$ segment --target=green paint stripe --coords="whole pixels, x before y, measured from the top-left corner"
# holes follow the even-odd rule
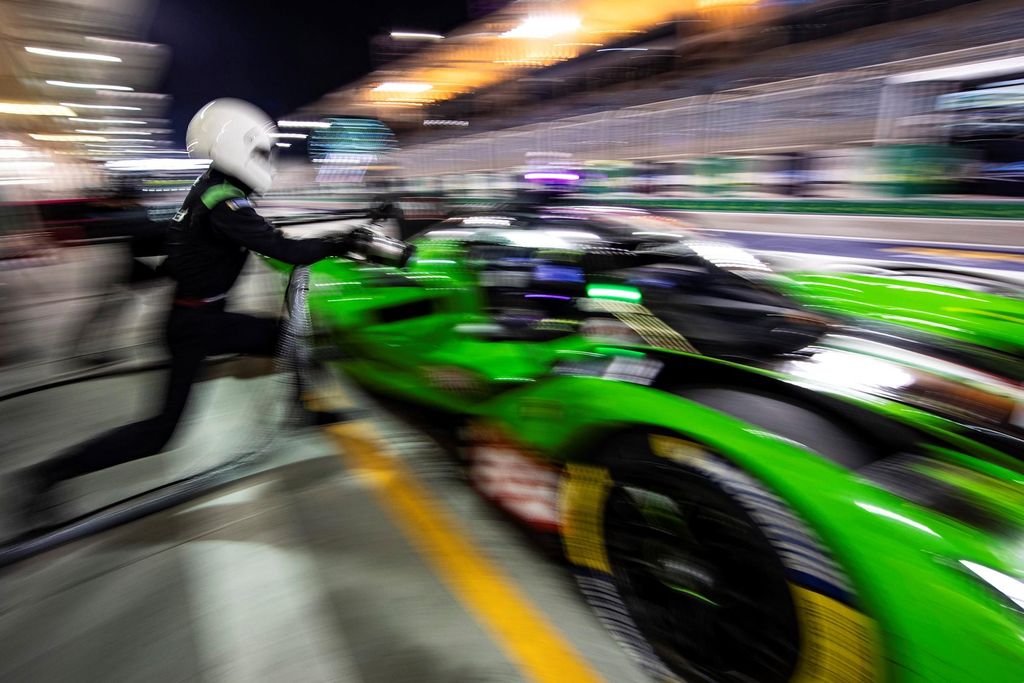
[[[201,201],[207,208],[212,210],[216,205],[222,201],[233,198],[241,198],[245,196],[243,191],[227,183],[222,183],[206,190],[201,197]]]

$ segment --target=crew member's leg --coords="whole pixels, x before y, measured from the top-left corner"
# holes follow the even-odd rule
[[[50,490],[56,482],[160,453],[173,434],[186,405],[192,387],[208,354],[239,353],[272,356],[276,350],[279,332],[278,320],[225,312],[214,309],[192,309],[176,308],[168,315],[167,338],[171,359],[161,412],[155,416],[105,433],[50,460],[29,468],[23,475],[23,492],[29,500],[25,510],[29,523],[52,503]]]
[[[66,479],[159,453],[171,438],[184,410],[192,386],[200,372],[203,361],[208,355],[231,353],[272,356],[276,348],[279,328],[277,320],[214,310],[196,310],[175,308],[169,316],[167,338],[171,358],[162,410],[155,416],[108,432],[46,463],[43,471],[53,480]]]
[[[109,431],[39,466],[38,472],[51,481],[66,479],[159,453],[170,439],[184,410],[193,383],[197,377],[207,354],[207,342],[210,323],[218,313],[175,308],[170,314],[167,325],[167,340],[170,353],[170,367],[168,372],[161,411],[156,416]]]
[[[234,353],[269,357],[275,355],[277,348],[280,324],[277,319],[242,314],[225,312],[219,314],[213,328],[213,333],[209,340],[209,354]]]

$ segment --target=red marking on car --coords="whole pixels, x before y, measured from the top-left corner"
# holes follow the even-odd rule
[[[560,476],[558,470],[542,464],[507,440],[502,439],[476,443],[469,448],[469,475],[472,483],[484,496],[524,522],[541,531],[559,531],[558,488]]]

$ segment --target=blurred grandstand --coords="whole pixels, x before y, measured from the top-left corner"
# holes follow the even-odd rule
[[[1024,127],[1023,87],[1024,7],[1011,0],[888,0],[884,2],[756,2],[737,0],[698,0],[667,11],[662,3],[640,1],[615,29],[608,27],[607,2],[570,2],[578,24],[510,47],[509,39],[539,17],[566,16],[567,4],[515,3],[304,108],[303,117],[347,110],[379,116],[396,130],[402,150],[391,158],[412,187],[434,191],[496,190],[506,187],[509,173],[523,168],[527,152],[550,151],[567,154],[607,191],[624,190],[684,196],[712,193],[859,195],[954,194],[958,193],[1018,195],[1024,147],[1017,139]]]

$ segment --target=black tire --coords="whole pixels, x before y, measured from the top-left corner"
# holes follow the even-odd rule
[[[802,676],[837,683],[874,681],[877,655],[874,623],[859,611],[851,583],[814,530],[778,496],[723,455],[676,434],[638,429],[618,433],[603,441],[593,461],[568,466],[563,491],[563,540],[566,556],[575,567],[580,589],[599,617],[628,653],[657,681],[702,681],[728,683],[782,683]],[[846,660],[836,652],[854,653]]]
[[[605,543],[614,582],[625,608],[657,659],[681,680],[782,682],[790,679],[796,667],[799,642],[797,620],[782,566],[767,538],[746,511],[720,485],[687,468],[673,466],[648,451],[646,433],[626,433],[610,441],[603,450],[603,459],[609,464],[614,484],[605,502],[603,525]]]

